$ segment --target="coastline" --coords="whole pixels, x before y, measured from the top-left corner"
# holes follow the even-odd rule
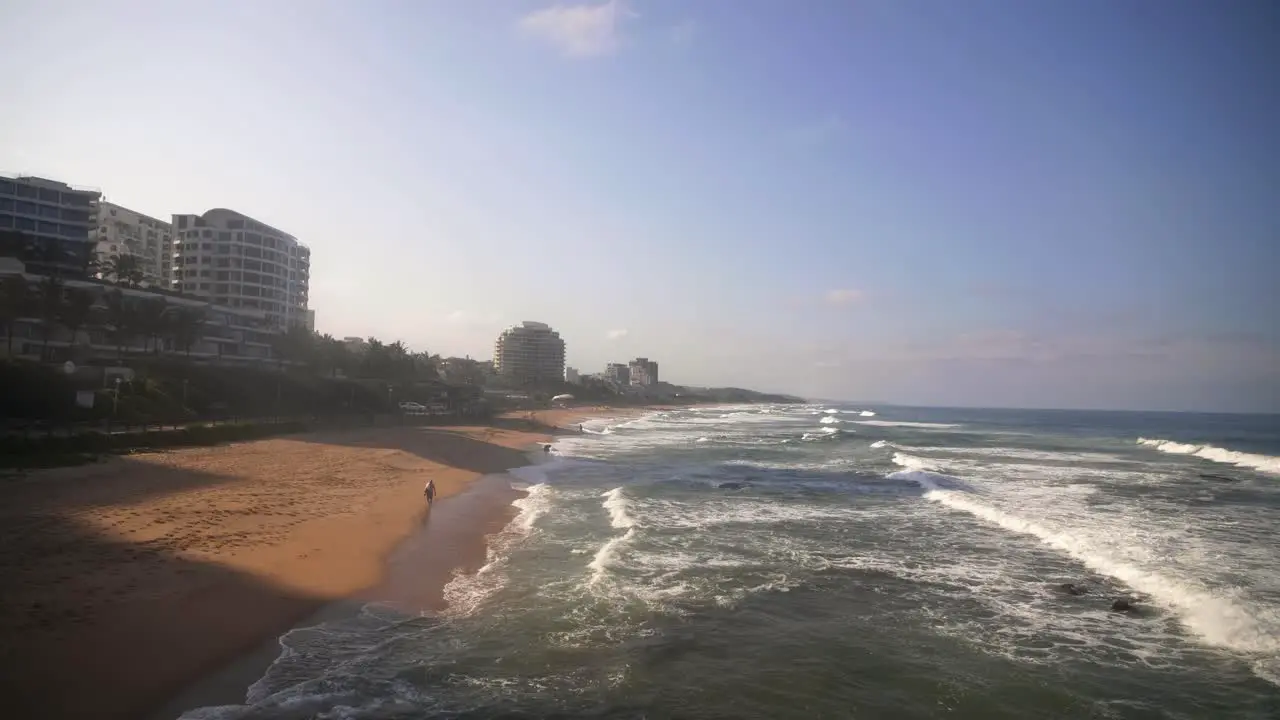
[[[562,427],[596,415],[624,416],[646,409],[571,409],[536,412],[534,422],[502,417],[489,425],[342,431],[117,458],[95,465],[35,472],[0,486],[0,534],[8,549],[0,565],[5,602],[0,611],[0,630],[9,642],[0,653],[0,689],[23,716],[58,718],[172,717],[215,696],[218,703],[242,701],[245,687],[233,670],[273,662],[279,635],[298,625],[345,612],[375,596],[387,581],[401,583],[384,591],[430,611],[441,609],[443,588],[456,568],[473,569],[485,560],[485,537],[511,520],[510,493],[499,503],[492,487],[477,493],[488,519],[477,523],[465,496],[478,479],[531,463],[526,451],[547,441]],[[423,510],[420,489],[429,476],[439,487],[435,536]],[[437,552],[414,551],[414,542],[425,536]],[[222,693],[206,693],[222,677]],[[414,572],[396,570],[408,562]],[[196,704],[178,707],[185,697]]]

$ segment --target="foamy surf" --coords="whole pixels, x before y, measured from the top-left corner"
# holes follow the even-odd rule
[[[1280,457],[1240,452],[1213,446],[1184,443],[1160,439],[1138,438],[1137,444],[1152,447],[1161,452],[1178,455],[1189,455],[1214,462],[1252,469],[1267,473],[1280,475]]]
[[[959,428],[960,424],[946,423],[914,422],[904,421],[867,420],[854,421],[858,424],[875,427],[898,428],[943,429],[952,429]]]
[[[1256,662],[1270,662],[1280,655],[1280,614],[1275,609],[1253,603],[1244,591],[1237,588],[1211,588],[1192,578],[1172,576],[1157,569],[1143,568],[1117,557],[1096,543],[1001,510],[983,502],[969,494],[941,488],[937,482],[938,476],[923,471],[907,471],[889,475],[919,482],[927,491],[924,496],[928,500],[968,513],[979,519],[1013,532],[1032,536],[1041,542],[1066,554],[1090,569],[1117,579],[1175,613],[1185,626],[1206,642],[1251,656],[1264,656]]]

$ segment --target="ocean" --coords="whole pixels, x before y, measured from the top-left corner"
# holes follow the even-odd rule
[[[282,636],[282,656],[248,692],[248,705],[191,710],[185,720],[462,718],[1280,718],[1280,419],[1275,416],[945,409],[827,405],[696,407],[586,425],[587,434],[559,439],[545,462],[511,472],[512,483],[526,491],[509,526],[490,538],[488,563],[476,573],[456,577],[446,588],[449,610],[423,617],[373,602],[357,615]],[[1130,613],[1111,610],[1119,597],[1133,601]]]

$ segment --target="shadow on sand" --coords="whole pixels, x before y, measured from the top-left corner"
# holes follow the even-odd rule
[[[134,504],[171,492],[219,485],[230,479],[214,474],[148,466],[143,480],[118,483],[111,480],[135,460],[117,457],[87,472],[51,471],[0,483],[0,534],[4,549],[0,557],[0,690],[10,717],[57,719],[137,718],[162,703],[177,687],[248,650],[265,635],[277,632],[310,613],[320,601],[223,566],[177,556],[172,540],[163,535],[151,542],[125,542],[78,521],[75,514],[101,506]]]

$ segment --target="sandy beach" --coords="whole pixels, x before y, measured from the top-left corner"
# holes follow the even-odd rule
[[[97,464],[32,473],[0,483],[0,585],[4,602],[0,606],[0,690],[18,717],[129,719],[153,713],[198,678],[214,673],[328,605],[375,590],[430,610],[444,603],[439,591],[455,569],[473,566],[484,559],[484,535],[501,528],[510,498],[478,492],[487,501],[449,502],[477,478],[528,464],[528,449],[549,439],[551,427],[570,427],[592,414],[623,415],[627,410],[577,409],[538,412],[540,426],[525,426],[523,414],[489,426],[397,427],[298,435],[246,443],[113,458]],[[429,526],[421,489],[429,477],[436,481],[441,501]],[[435,534],[425,539],[437,559],[424,571],[414,530],[424,527]],[[398,562],[418,563],[414,573],[387,573]]]

